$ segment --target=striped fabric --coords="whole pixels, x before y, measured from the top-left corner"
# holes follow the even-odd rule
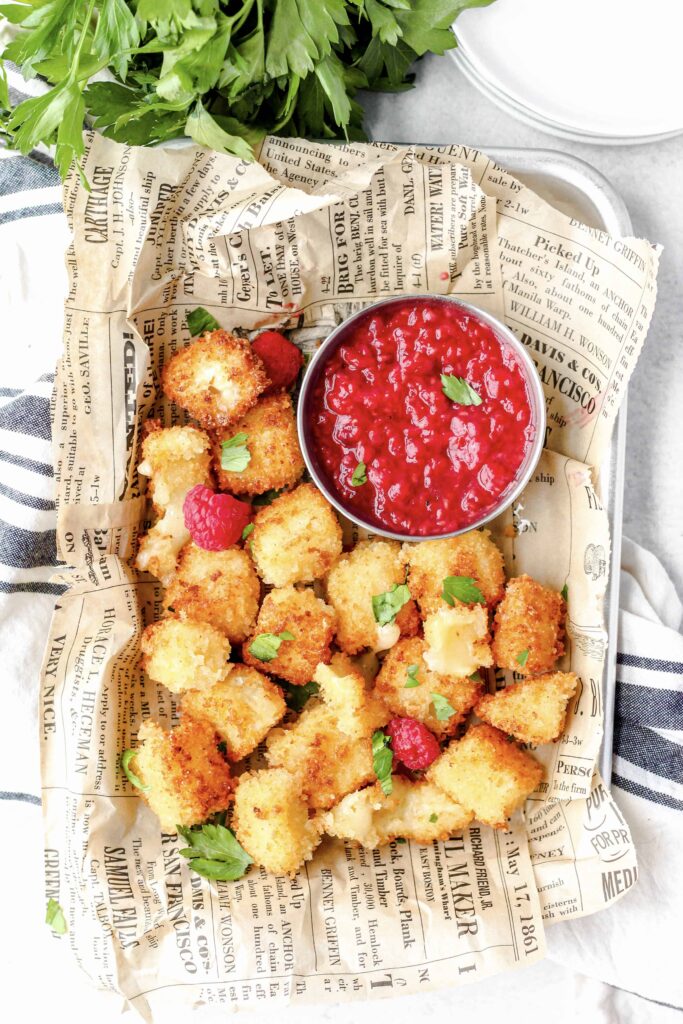
[[[57,174],[49,160],[39,153],[27,158],[0,151],[0,284],[4,326],[0,386],[0,648],[2,656],[3,713],[0,717],[0,799],[8,810],[34,804],[33,842],[41,844],[40,787],[36,729],[39,669],[50,616],[63,587],[49,581],[56,568],[54,492],[50,443],[50,402],[55,362],[60,351],[64,286],[63,255],[68,241]],[[626,540],[624,547],[612,787],[637,840],[648,840],[655,815],[659,840],[666,847],[665,837],[678,846],[683,807],[683,638],[680,633],[683,608],[661,565],[651,556]],[[572,925],[580,942],[564,946],[555,959],[625,989],[638,991],[655,1002],[682,1005],[668,989],[661,1001],[647,977],[639,978],[637,965],[630,964],[622,977],[592,960],[592,968],[577,959],[576,948],[589,950],[591,933],[605,916],[617,921],[637,899],[630,896],[592,926],[591,919]],[[629,935],[635,924],[627,918],[623,931]],[[640,893],[649,884],[641,871]],[[10,84],[16,88],[17,76],[10,69]],[[24,832],[28,810],[21,813]],[[683,870],[683,855],[676,874]]]

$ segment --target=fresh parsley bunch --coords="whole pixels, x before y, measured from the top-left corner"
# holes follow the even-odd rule
[[[25,78],[42,75],[52,87],[46,94],[26,100],[11,110],[4,72],[0,77],[0,131],[12,145],[25,154],[38,144],[56,145],[56,163],[63,177],[83,153],[82,127],[85,115],[102,134],[128,144],[151,144],[186,135],[209,148],[252,160],[252,145],[267,133],[319,138],[363,139],[362,110],[354,98],[359,89],[400,91],[411,86],[410,64],[427,52],[442,53],[456,44],[450,25],[463,9],[488,5],[492,0],[90,0],[21,0],[0,6],[0,16],[17,28],[2,57],[19,65]]]

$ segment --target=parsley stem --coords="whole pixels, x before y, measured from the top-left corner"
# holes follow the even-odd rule
[[[89,29],[95,6],[95,0],[89,0],[88,6],[80,36],[75,49],[71,68],[68,77],[75,85],[79,80],[77,74],[81,54]]]

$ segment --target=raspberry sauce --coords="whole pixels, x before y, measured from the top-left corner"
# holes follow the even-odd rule
[[[521,360],[509,344],[499,340],[488,326],[454,304],[427,299],[414,299],[374,310],[357,320],[344,340],[330,356],[314,388],[310,403],[312,436],[322,477],[343,506],[370,524],[402,535],[421,536],[445,534],[474,524],[496,508],[505,492],[511,490],[535,435],[529,394]],[[440,375],[462,378],[481,399],[481,404],[461,405],[445,396]],[[363,476],[358,463],[365,463],[366,482],[353,487],[352,480]]]

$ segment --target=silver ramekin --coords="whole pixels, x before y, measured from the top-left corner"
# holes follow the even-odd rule
[[[453,297],[427,293],[404,295],[381,300],[360,310],[339,324],[322,343],[308,365],[300,390],[297,414],[298,437],[305,462],[312,479],[327,499],[339,512],[362,528],[376,535],[403,541],[423,541],[455,536],[479,528],[492,520],[516,500],[528,482],[540,458],[545,435],[545,400],[540,379],[533,363],[524,346],[509,328],[489,314]],[[491,328],[496,338],[507,343],[518,354],[527,384],[531,407],[531,420],[535,428],[535,437],[518,472],[514,483],[501,497],[497,505],[485,515],[460,529],[440,534],[414,535],[392,532],[364,519],[340,500],[340,496],[327,485],[325,472],[319,464],[312,436],[310,406],[313,392],[329,358],[345,340],[358,321],[374,311],[421,301],[454,304],[471,317]]]

